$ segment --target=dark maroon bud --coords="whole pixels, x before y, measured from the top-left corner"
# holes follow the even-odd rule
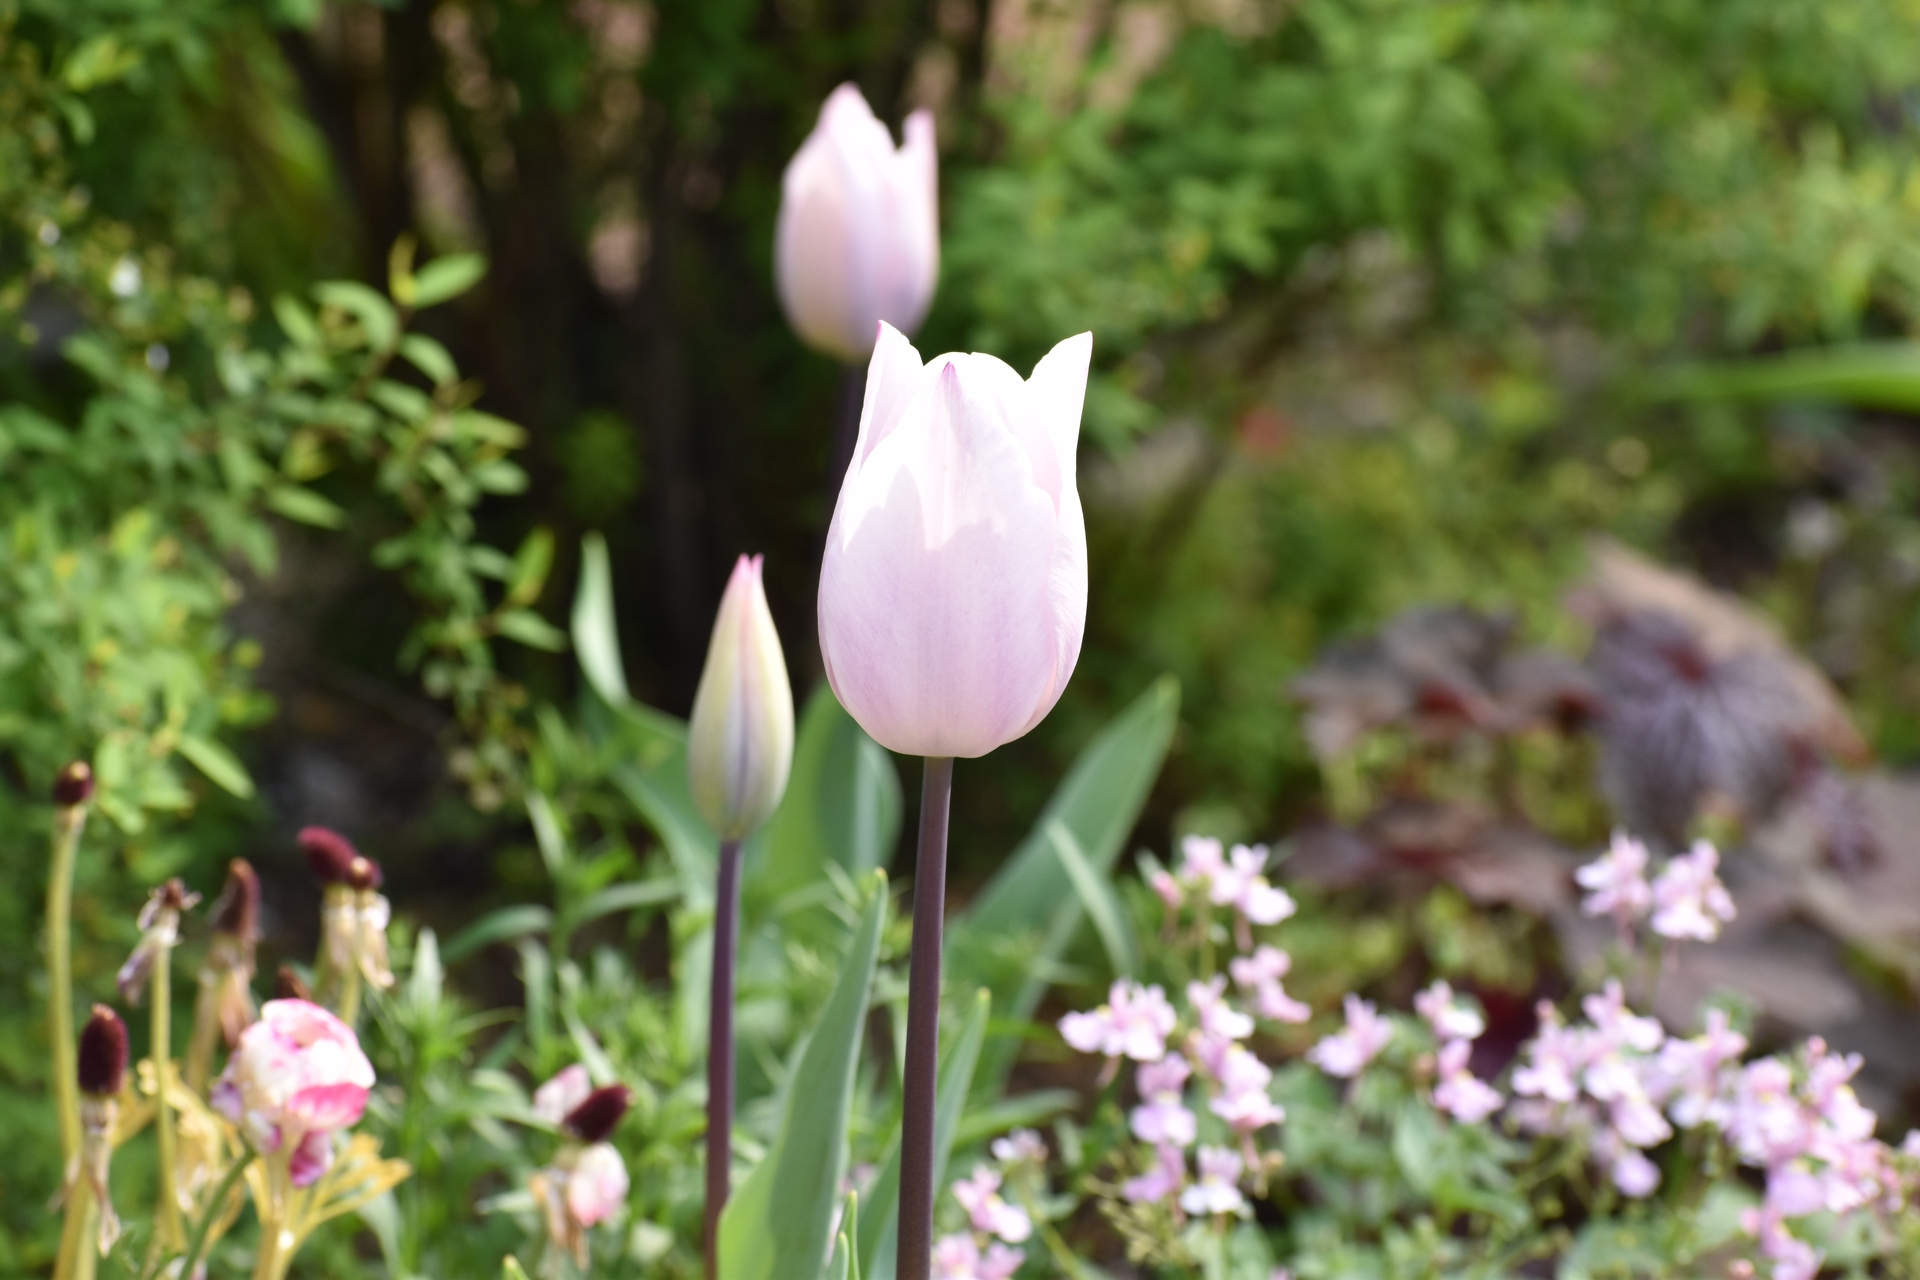
[[[324,885],[347,883],[352,864],[359,855],[352,844],[342,835],[325,827],[309,826],[298,832],[297,841],[316,878]]]
[[[281,965],[276,972],[272,997],[277,1000],[295,1000],[312,1002],[312,992],[304,980],[290,966]]]
[[[71,808],[84,804],[90,799],[94,788],[94,777],[90,767],[85,761],[74,761],[63,768],[57,776],[52,791],[54,803],[60,807]]]
[[[229,935],[249,944],[258,939],[258,921],[260,901],[260,886],[257,874],[245,859],[236,858],[230,861],[223,891],[212,909],[210,923],[215,932]]]
[[[129,1057],[128,1033],[122,1019],[107,1005],[94,1004],[90,1018],[80,1033],[77,1061],[77,1083],[83,1093],[96,1097],[109,1097],[120,1093]]]
[[[379,888],[383,883],[383,873],[378,863],[363,856],[356,856],[350,863],[346,880],[353,889],[364,891]]]
[[[613,1084],[595,1089],[562,1121],[562,1129],[581,1141],[591,1144],[605,1141],[618,1125],[631,1104],[631,1091],[623,1084]]]

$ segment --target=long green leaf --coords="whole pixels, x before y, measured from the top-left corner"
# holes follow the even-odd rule
[[[1845,345],[1796,351],[1761,359],[1689,366],[1656,374],[1647,383],[1644,392],[1657,399],[1718,399],[1827,401],[1860,407],[1908,412],[1920,411],[1920,343],[1894,342]]]
[[[1031,1017],[1063,954],[1084,921],[1084,908],[1049,828],[1056,821],[1073,837],[1088,869],[1106,877],[1139,815],[1164,760],[1177,718],[1179,695],[1175,679],[1163,676],[1097,734],[1083,751],[1047,805],[1033,831],[948,931],[947,963],[954,980],[990,989],[997,1018],[1020,1021]],[[1018,1045],[1011,1037],[995,1037],[988,1045],[976,1083],[976,1095],[997,1095]]]
[[[1069,828],[1055,818],[1047,822],[1044,829],[1055,850],[1100,938],[1114,972],[1119,977],[1133,978],[1139,970],[1138,949],[1129,920],[1109,877],[1091,866]]]
[[[936,1103],[934,1150],[934,1184],[939,1187],[945,1183],[945,1171],[985,1039],[991,1006],[987,991],[977,992],[966,1023],[939,1068],[939,1085]],[[859,1271],[871,1280],[893,1280],[896,1275],[900,1157],[897,1138],[871,1187],[869,1212],[860,1220],[858,1259]]]
[[[720,1229],[720,1273],[730,1280],[813,1280],[827,1263],[833,1217],[846,1162],[846,1133],[872,981],[888,903],[885,874],[877,871],[868,879],[866,900],[835,986],[785,1086],[780,1127],[772,1147],[746,1178],[724,1212]]]
[[[480,948],[495,942],[515,940],[532,934],[545,932],[552,926],[552,913],[547,908],[530,903],[499,908],[464,927],[442,949],[443,960],[449,964],[454,963]]]

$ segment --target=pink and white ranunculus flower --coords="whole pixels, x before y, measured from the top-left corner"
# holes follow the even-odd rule
[[[976,758],[1029,732],[1053,708],[1076,665],[1084,630],[1088,584],[1084,521],[1076,487],[1076,449],[1092,345],[1090,333],[1067,339],[1041,360],[1027,381],[991,355],[949,353],[926,363],[899,331],[884,325],[869,371],[859,436],[831,521],[818,594],[819,635],[827,678],[843,706],[880,744],[905,755]]]
[[[275,1000],[262,1006],[259,1020],[246,1028],[210,1098],[215,1108],[240,1127],[256,1150],[269,1153],[287,1150],[292,1184],[305,1187],[318,1179],[332,1163],[331,1133],[355,1125],[364,1110],[375,1075],[351,1028],[324,1008],[303,1000]]]
[[[876,118],[858,88],[850,83],[839,86],[823,104],[818,123],[786,168],[774,243],[777,292],[792,326],[805,343],[842,361],[857,362],[871,353],[882,320],[909,334],[917,330],[932,300],[938,272],[937,156],[933,115],[924,108],[907,117],[904,145],[896,149],[887,127]]]
[[[565,1179],[565,1193],[570,1216],[582,1226],[590,1227],[607,1218],[625,1202],[629,1189],[629,1178],[623,1162],[615,1148],[607,1143],[597,1143],[581,1149]]]

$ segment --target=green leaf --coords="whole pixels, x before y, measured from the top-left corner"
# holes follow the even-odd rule
[[[374,289],[355,281],[330,281],[315,285],[314,294],[323,304],[346,312],[358,321],[370,347],[376,350],[385,350],[393,347],[398,331],[398,319],[391,303]]]
[[[330,529],[343,527],[346,522],[346,513],[333,502],[309,489],[291,485],[278,485],[267,491],[266,504],[271,510],[287,518],[303,524]]]
[[[631,702],[619,649],[612,591],[610,562],[604,538],[596,532],[583,537],[580,576],[571,621],[573,639],[580,666],[592,687],[610,706],[621,707]]]
[[[297,347],[312,347],[320,343],[319,330],[311,313],[301,301],[288,295],[278,295],[273,301],[272,306],[276,319],[287,336]]]
[[[567,645],[566,634],[531,610],[527,609],[513,609],[496,616],[495,627],[499,635],[536,649],[551,652],[563,652]]]
[[[440,342],[423,334],[408,334],[401,339],[398,349],[401,355],[428,377],[438,387],[450,386],[458,380],[458,370],[452,356]]]
[[[103,33],[84,41],[65,61],[61,74],[67,86],[78,93],[119,79],[143,61],[140,51],[123,46],[113,33]]]
[[[554,539],[550,530],[543,527],[534,529],[523,541],[515,555],[512,572],[507,591],[507,599],[516,606],[530,606],[540,595],[552,565],[554,552]]]
[[[480,254],[455,254],[440,257],[422,266],[415,274],[411,305],[417,308],[431,307],[465,292],[483,278],[487,269],[486,259]]]
[[[1139,971],[1138,947],[1128,917],[1108,876],[1092,867],[1069,828],[1058,819],[1049,819],[1044,829],[1094,926],[1116,976],[1132,979]]]
[[[749,846],[745,888],[750,902],[770,901],[820,882],[829,864],[836,864],[854,878],[890,861],[898,838],[902,806],[899,780],[890,755],[859,728],[822,681],[809,699],[801,718],[787,793],[760,838]]]
[[[502,941],[513,941],[523,937],[548,931],[552,924],[552,914],[546,907],[524,904],[499,908],[473,922],[455,934],[441,950],[444,963],[452,964],[485,946]]]
[[[991,1008],[990,994],[983,990],[976,992],[967,1020],[939,1067],[934,1140],[934,1186],[945,1186],[945,1173],[985,1039]],[[858,1260],[861,1273],[875,1280],[893,1280],[896,1274],[900,1156],[897,1136],[870,1189],[870,1209],[856,1238],[860,1241]]]
[[[576,926],[606,915],[669,902],[680,896],[682,888],[675,879],[652,879],[610,886],[591,895],[568,912],[570,925]]]
[[[243,764],[226,746],[211,738],[189,733],[182,735],[178,742],[178,751],[208,778],[227,792],[243,799],[251,797],[255,791],[254,783]]]
[[[1688,366],[1654,375],[1642,390],[1654,399],[1731,399],[1773,401],[1820,401],[1908,413],[1920,411],[1920,343],[1891,342],[1855,344],[1797,351],[1763,359]]]
[[[995,1100],[986,1106],[973,1108],[965,1114],[954,1140],[955,1145],[964,1147],[1018,1128],[1036,1126],[1058,1115],[1075,1110],[1081,1103],[1081,1096],[1072,1089],[1046,1089]]]
[[[790,1280],[816,1274],[827,1259],[833,1215],[846,1162],[846,1138],[861,1042],[888,899],[885,874],[877,871],[868,878],[866,900],[833,991],[785,1084],[778,1136],[725,1209],[720,1228],[719,1271],[730,1280]]]
[[[988,987],[998,1017],[1016,1020],[1029,1019],[1050,981],[1050,974],[1082,923],[1084,908],[1047,828],[1057,820],[1074,838],[1087,866],[1102,875],[1108,874],[1149,793],[1168,749],[1178,712],[1178,683],[1163,676],[1095,736],[1082,752],[1044,810],[1033,832],[947,931],[947,967],[956,982]],[[1017,1047],[1009,1037],[994,1037],[977,1088],[983,1096],[998,1093]]]

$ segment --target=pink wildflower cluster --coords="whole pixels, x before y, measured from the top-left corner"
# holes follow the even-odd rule
[[[936,1280],[1008,1280],[1025,1261],[1026,1251],[1016,1247],[1030,1238],[1035,1228],[1027,1210],[1008,1201],[1003,1193],[1007,1172],[1020,1167],[1045,1165],[1046,1149],[1038,1134],[1023,1129],[991,1144],[995,1165],[978,1164],[970,1175],[952,1184],[952,1194],[967,1215],[969,1229],[941,1237],[933,1246],[932,1273]]]
[[[1415,997],[1415,1011],[1428,1023],[1441,1045],[1437,1057],[1437,1076],[1431,1097],[1435,1107],[1463,1123],[1476,1124],[1485,1121],[1505,1104],[1500,1092],[1473,1074],[1469,1067],[1473,1041],[1485,1032],[1486,1023],[1479,1011],[1459,1001],[1448,983],[1441,979]]]
[[[1254,1136],[1284,1120],[1284,1111],[1270,1095],[1273,1070],[1245,1045],[1260,1018],[1279,1023],[1304,1023],[1312,1010],[1287,994],[1282,981],[1292,966],[1287,952],[1255,941],[1253,927],[1277,924],[1296,913],[1294,899],[1265,879],[1268,851],[1260,846],[1224,847],[1218,839],[1187,837],[1177,872],[1158,871],[1150,882],[1168,909],[1170,929],[1188,911],[1204,931],[1216,907],[1231,910],[1238,952],[1228,963],[1228,974],[1186,984],[1183,1007],[1176,1009],[1162,988],[1121,981],[1112,985],[1107,1002],[1093,1011],[1067,1014],[1058,1026],[1074,1049],[1107,1057],[1113,1067],[1124,1057],[1139,1063],[1134,1080],[1139,1102],[1129,1113],[1129,1130],[1152,1154],[1143,1171],[1123,1184],[1122,1195],[1135,1204],[1171,1204],[1183,1215],[1237,1214],[1247,1209],[1241,1182],[1263,1166]],[[1201,1143],[1209,1128],[1226,1141],[1214,1146]],[[1233,990],[1250,1000],[1251,1012],[1237,1004]]]
[[[1392,1039],[1393,1028],[1390,1022],[1379,1014],[1375,1005],[1349,993],[1344,1000],[1345,1024],[1341,1030],[1325,1037],[1308,1052],[1307,1058],[1330,1075],[1346,1078],[1357,1077]]]
[[[1735,918],[1735,903],[1718,877],[1719,852],[1709,841],[1697,840],[1687,853],[1672,858],[1650,882],[1647,876],[1650,858],[1646,845],[1623,832],[1615,831],[1606,854],[1575,872],[1577,881],[1586,892],[1581,906],[1586,915],[1612,917],[1623,938],[1630,938],[1635,927],[1649,916],[1653,933],[1672,940],[1712,941],[1718,937],[1721,927]]]

